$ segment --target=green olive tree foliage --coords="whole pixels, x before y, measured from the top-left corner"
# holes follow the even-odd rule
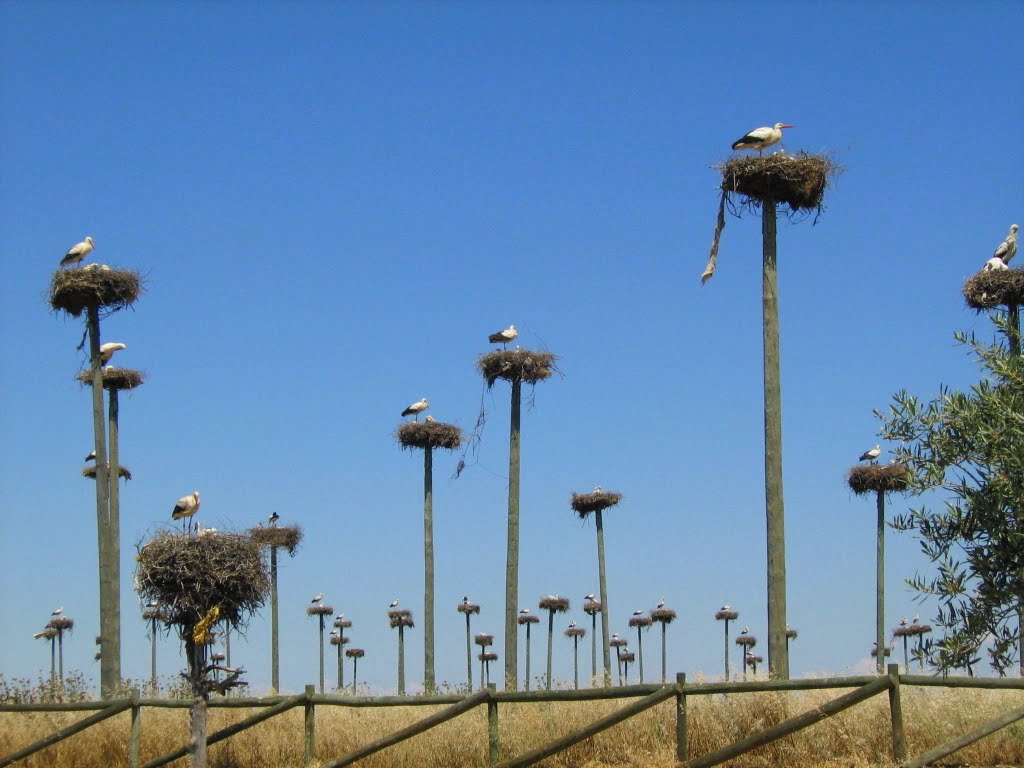
[[[893,528],[916,532],[923,552],[936,567],[934,574],[916,575],[906,582],[921,594],[937,597],[936,638],[924,644],[922,651],[940,672],[963,667],[970,672],[984,648],[993,667],[1003,675],[1017,657],[1024,668],[1021,650],[1021,619],[1024,602],[1024,358],[1002,342],[985,343],[968,334],[958,333],[955,339],[977,360],[983,379],[964,393],[944,387],[938,396],[927,403],[901,390],[894,396],[888,412],[875,411],[883,423],[881,436],[900,444],[896,451],[897,461],[905,462],[912,474],[910,493],[917,495],[933,490],[945,497],[938,506],[925,504],[894,519]],[[1003,334],[1014,332],[1000,316],[992,320]]]

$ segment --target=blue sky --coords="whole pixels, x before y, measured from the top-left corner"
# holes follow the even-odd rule
[[[465,592],[484,606],[475,629],[501,634],[507,468],[508,388],[485,392],[473,364],[489,333],[515,322],[523,345],[555,351],[564,376],[539,385],[523,419],[521,595],[526,606],[552,591],[580,600],[597,586],[594,531],[569,513],[569,493],[599,484],[626,494],[606,523],[612,629],[663,596],[681,615],[670,631],[669,666],[692,675],[720,673],[721,635],[712,613],[726,601],[766,644],[759,219],[728,219],[714,280],[700,285],[717,209],[717,164],[746,129],[787,121],[786,148],[832,153],[844,167],[819,222],[779,223],[779,250],[789,621],[800,633],[790,660],[795,675],[863,669],[874,629],[874,505],[847,492],[843,473],[878,438],[873,412],[902,387],[924,396],[971,382],[976,370],[952,341],[957,328],[989,333],[987,321],[964,309],[959,289],[1022,215],[1020,47],[1004,42],[1024,18],[1017,3],[906,4],[454,3],[92,4],[5,3],[0,8],[0,158],[4,172],[0,203],[7,269],[0,293],[0,324],[16,351],[5,363],[0,474],[3,503],[0,675],[32,677],[48,663],[48,650],[31,637],[58,604],[78,622],[65,663],[98,678],[92,639],[98,630],[94,492],[78,473],[92,444],[90,397],[72,378],[84,364],[80,323],[47,312],[47,281],[67,247],[91,234],[98,262],[141,270],[148,288],[136,307],[105,320],[103,338],[127,343],[118,363],[147,372],[146,386],[122,400],[122,460],[136,476],[122,491],[124,674],[148,674],[148,643],[131,586],[134,544],[166,527],[175,499],[200,488],[202,525],[226,529],[252,526],[274,510],[306,530],[302,550],[282,568],[282,687],[293,691],[316,678],[315,629],[303,610],[317,591],[353,620],[352,643],[367,650],[359,676],[381,691],[394,687],[395,641],[384,614],[391,598],[422,613],[422,464],[392,439],[402,407],[426,395],[437,418],[471,429],[482,404],[488,416],[477,462],[451,480],[458,456],[435,458],[439,680],[462,680],[462,624],[454,606]],[[889,534],[888,626],[919,610],[902,579],[927,566],[911,536]],[[269,623],[261,614],[232,649],[256,690],[269,685]],[[408,679],[422,679],[421,631],[410,632]],[[176,639],[160,644],[161,674],[181,668]],[[571,643],[559,636],[555,676],[571,676]]]

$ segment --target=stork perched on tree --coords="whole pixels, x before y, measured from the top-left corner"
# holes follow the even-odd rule
[[[200,507],[200,493],[197,489],[192,495],[183,497],[178,500],[172,511],[172,520],[186,519],[190,529],[191,527],[191,519],[198,511]]]
[[[780,122],[770,126],[760,127],[750,131],[732,144],[732,150],[739,150],[747,149],[756,150],[761,154],[764,149],[777,143],[782,139],[782,129],[794,127],[794,125],[786,124]]]
[[[993,258],[998,258],[1007,266],[1010,261],[1015,255],[1017,251],[1017,233],[1019,228],[1017,224],[1011,224],[1008,235],[995,251]]]
[[[876,445],[875,447],[869,450],[864,452],[859,458],[860,461],[864,461],[867,460],[873,462],[880,456],[881,452],[880,445]]]
[[[518,334],[517,330],[514,324],[512,324],[506,329],[489,335],[488,339],[490,343],[495,344],[499,343],[503,345],[503,349],[505,349],[507,344],[517,338]]]
[[[109,342],[101,345],[100,348],[100,360],[102,366],[108,364],[116,351],[126,349],[126,344],[122,343]]]
[[[63,267],[75,264],[79,264],[94,248],[93,240],[91,236],[87,236],[85,240],[71,247],[61,261],[59,266]]]
[[[410,415],[414,415],[414,420],[418,422],[418,415],[429,408],[429,404],[427,398],[424,398],[408,406],[401,414],[404,417]]]

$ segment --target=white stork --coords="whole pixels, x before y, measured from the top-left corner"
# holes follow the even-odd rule
[[[1019,228],[1017,224],[1011,224],[1009,233],[1005,240],[1000,244],[994,253],[994,258],[999,258],[1004,264],[1008,265],[1010,261],[1015,255],[1017,251],[1017,233]]]
[[[750,131],[732,144],[732,150],[739,150],[747,149],[756,150],[761,154],[766,148],[779,142],[782,138],[782,129],[795,127],[794,125],[786,124],[780,122],[770,126],[760,127]]]
[[[643,613],[643,611],[641,610],[636,610],[631,614],[634,616],[641,616]]]
[[[749,634],[749,627],[745,626],[742,631],[741,634],[741,635],[745,635]]]
[[[110,362],[115,352],[126,349],[126,344],[122,343],[109,342],[101,345],[100,348],[100,359],[101,365],[105,365]]]
[[[462,600],[463,605],[465,605],[469,604],[469,600],[468,595],[465,595]]]
[[[859,461],[863,461],[868,460],[873,462],[881,455],[880,445],[876,445],[875,447],[865,452],[859,457]]]
[[[400,601],[396,599],[389,604],[389,608],[394,608],[398,606]]]
[[[51,613],[52,616],[58,616],[63,613],[63,608],[62,606],[53,610]]]
[[[436,422],[435,418],[431,415],[428,414],[425,418],[425,422],[430,423],[434,423]]]
[[[1000,258],[997,255],[988,260],[983,268],[982,272],[1007,270],[1009,269],[1008,265]]]
[[[91,236],[87,236],[85,240],[71,247],[61,261],[60,266],[62,267],[80,263],[94,248],[93,240]]]
[[[319,593],[313,597],[310,602],[313,604],[322,603],[324,598],[323,593]]]
[[[84,460],[87,461],[94,461],[96,458],[96,452],[97,451],[93,450],[86,456]]]
[[[665,606],[665,598],[661,597],[657,606],[658,609],[663,609]]]
[[[596,594],[593,593],[586,595],[584,599],[588,601],[595,601],[596,599],[595,595]]]
[[[186,519],[190,529],[191,525],[191,519],[198,511],[200,507],[200,493],[197,489],[191,496],[184,496],[177,501],[172,511],[172,520]]]
[[[425,397],[420,400],[409,405],[400,415],[404,417],[410,415],[414,415],[414,420],[418,422],[418,415],[429,408],[428,400]]]
[[[489,335],[488,339],[491,344],[502,344],[505,350],[507,343],[512,341],[519,335],[514,324],[510,324],[510,326],[506,329]]]
[[[570,628],[571,629],[576,627],[577,625],[575,620],[572,620],[568,628]]]
[[[275,511],[270,514],[267,519],[271,526],[275,526],[280,517],[280,515]]]
[[[520,614],[527,615],[531,612],[529,608],[525,608],[520,610]]]
[[[727,604],[724,604],[721,609],[723,611],[731,611],[731,606]]]

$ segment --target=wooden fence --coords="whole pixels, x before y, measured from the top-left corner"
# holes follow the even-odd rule
[[[489,765],[498,768],[520,768],[534,764],[669,699],[676,699],[676,757],[685,768],[709,768],[793,733],[884,692],[888,694],[893,758],[904,768],[921,768],[1023,718],[1024,707],[1019,707],[952,740],[912,758],[907,758],[900,693],[903,686],[1024,690],[1024,679],[939,677],[899,674],[898,665],[888,665],[887,675],[743,682],[687,683],[685,674],[677,674],[676,684],[652,684],[578,690],[518,692],[497,692],[493,684],[471,695],[391,696],[368,697],[316,694],[312,685],[296,696],[212,699],[209,706],[262,710],[245,719],[208,735],[207,744],[214,744],[300,705],[304,710],[304,752],[306,766],[315,763],[316,741],[316,708],[326,706],[366,707],[441,706],[445,708],[384,738],[321,764],[334,768],[351,765],[368,756],[420,734],[481,705],[487,707]],[[692,696],[824,689],[853,689],[835,699],[705,755],[689,756],[687,701]],[[575,702],[627,698],[636,700],[588,725],[519,756],[502,759],[498,727],[499,705],[547,702]],[[139,750],[143,708],[190,708],[189,700],[142,699],[136,691],[130,698],[95,702],[22,704],[0,704],[0,713],[97,711],[92,715],[0,759],[0,768],[13,764],[110,717],[130,710],[129,760],[131,768],[157,768],[189,755],[186,746],[142,765]]]

